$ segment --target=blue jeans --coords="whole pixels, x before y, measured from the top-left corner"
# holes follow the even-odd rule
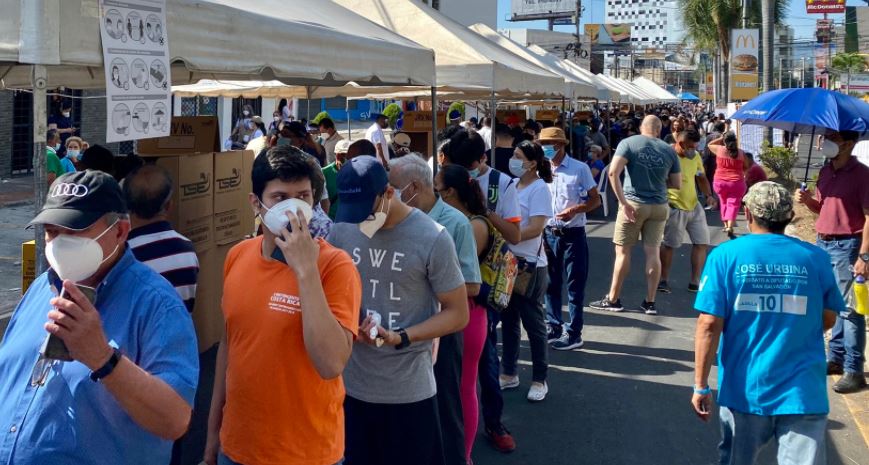
[[[719,465],[754,465],[761,448],[774,438],[778,444],[777,461],[779,465],[826,465],[825,435],[827,420],[827,416],[823,414],[813,415],[788,415],[764,416],[741,413],[722,406],[720,410],[721,433],[722,439],[719,446],[720,458]]]
[[[865,317],[857,313],[852,308],[845,313],[839,314],[832,331],[827,358],[829,361],[841,364],[846,372],[855,373],[863,373],[863,366],[865,359],[864,353],[866,342],[866,324]],[[850,268],[859,256],[860,240],[856,238],[852,239],[835,241],[823,241],[819,238],[816,244],[830,255],[834,271],[838,281],[840,292],[844,292],[847,285],[853,276]],[[847,302],[849,296],[845,296]]]
[[[562,315],[562,298],[563,274],[566,274],[567,282],[568,308],[570,319],[567,330],[571,336],[581,336],[583,325],[583,312],[584,292],[588,276],[589,256],[585,227],[564,228],[560,237],[554,234],[552,229],[546,227],[545,236],[548,245],[547,253],[549,276],[549,283],[546,294],[547,312],[547,321],[550,326],[564,326]]]
[[[497,326],[500,320],[500,313],[487,308],[488,320],[487,337],[479,363],[480,400],[481,400],[484,423],[487,429],[496,429],[500,426],[504,403],[499,381],[500,367],[497,346],[498,341]]]

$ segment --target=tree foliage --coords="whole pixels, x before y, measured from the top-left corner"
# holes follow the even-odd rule
[[[731,46],[730,41],[730,31],[741,27],[742,9],[742,0],[678,0],[679,7],[683,14],[683,22],[686,32],[683,42],[693,45],[697,51],[713,52],[720,50],[725,61],[729,60]],[[779,26],[784,24],[788,9],[788,0],[774,0],[775,24]],[[751,2],[749,16],[748,27],[759,27],[761,23],[761,5],[759,1]]]

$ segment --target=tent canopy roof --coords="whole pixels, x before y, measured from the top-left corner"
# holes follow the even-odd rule
[[[418,43],[436,50],[437,85],[455,89],[469,89],[486,88],[503,95],[516,94],[561,95],[564,91],[564,79],[527,61],[445,16],[421,2],[404,0],[334,0],[338,3]]]
[[[167,0],[167,27],[173,84],[196,82],[201,79],[276,80],[299,85],[341,85],[353,81],[363,84],[386,85],[432,85],[434,78],[434,60],[432,51],[371,22],[328,0],[308,0],[304,2],[287,2],[279,0]],[[0,77],[6,87],[30,87],[30,64],[48,64],[48,85],[82,88],[100,88],[105,87],[98,3],[94,0],[46,0],[40,1],[0,0],[4,13],[0,18]]]
[[[554,62],[573,74],[582,78],[597,88],[597,98],[603,101],[617,101],[620,97],[620,93],[609,88],[595,75],[590,71],[580,67],[579,65],[568,60],[564,60],[535,44],[526,48],[532,53],[536,55],[545,62]]]
[[[597,98],[597,89],[590,80],[573,72],[562,66],[559,60],[548,60],[541,56],[536,54],[524,46],[506,37],[482,23],[478,23],[469,27],[473,31],[535,65],[563,78],[568,92],[566,96],[576,98]]]
[[[633,83],[648,93],[666,102],[677,102],[679,99],[671,93],[654,82],[644,77],[639,77],[633,80]]]

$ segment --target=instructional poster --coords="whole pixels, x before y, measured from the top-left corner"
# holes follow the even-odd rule
[[[169,73],[169,50],[166,32],[166,0],[100,0],[101,32],[106,79],[107,127],[106,142],[128,141],[169,135],[171,112],[171,79]]]

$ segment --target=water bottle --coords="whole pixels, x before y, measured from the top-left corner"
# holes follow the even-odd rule
[[[862,276],[857,276],[853,286],[854,304],[856,312],[861,315],[869,315],[869,287],[867,287],[866,279]]]

